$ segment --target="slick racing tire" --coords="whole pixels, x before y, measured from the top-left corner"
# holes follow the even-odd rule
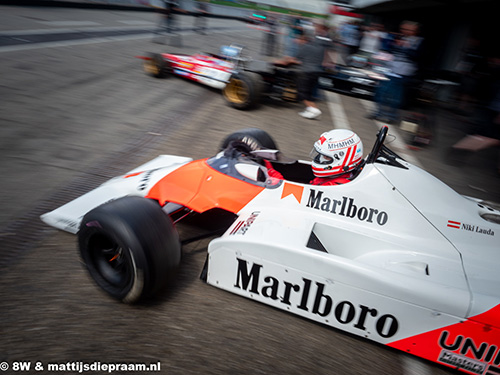
[[[264,83],[261,76],[259,74],[250,72],[239,72],[232,75],[229,81],[223,90],[223,95],[227,103],[232,107],[237,109],[244,110],[255,108],[260,102],[263,90],[264,90]]]
[[[155,54],[150,54],[150,59],[144,61],[144,68],[145,72],[157,78],[166,78],[172,74],[172,70],[171,66],[169,62],[165,60],[161,54]]]
[[[226,149],[231,142],[240,142],[248,146],[248,151],[253,151],[261,149],[265,149],[278,150],[277,144],[269,134],[263,130],[258,128],[246,128],[228,135],[223,141],[220,146],[220,150]]]
[[[96,283],[106,292],[114,298],[126,303],[134,303],[152,296],[156,293],[165,288],[180,263],[181,255],[181,246],[177,232],[170,218],[155,201],[140,197],[127,196],[104,204],[92,210],[84,216],[78,235],[79,250],[82,258],[90,274]]]

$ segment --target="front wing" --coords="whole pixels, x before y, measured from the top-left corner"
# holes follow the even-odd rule
[[[88,212],[94,208],[109,201],[126,196],[145,196],[154,185],[168,174],[193,160],[189,158],[177,156],[162,155],[132,170],[121,176],[113,178],[95,189],[56,209],[41,216],[42,221],[58,229],[75,234],[78,232],[82,218]]]

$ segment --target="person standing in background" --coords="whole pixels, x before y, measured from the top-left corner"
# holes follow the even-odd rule
[[[160,21],[154,35],[160,35],[163,33],[170,34],[174,32],[175,23],[175,19],[174,12],[179,7],[178,3],[172,0],[163,0],[163,7],[159,9],[160,17]]]
[[[340,40],[342,47],[342,55],[345,65],[350,61],[350,57],[355,54],[358,50],[361,37],[358,20],[344,23],[340,28],[339,33]]]
[[[276,36],[279,32],[279,23],[277,19],[274,15],[268,15],[266,19],[265,27],[266,27],[264,38],[262,54],[268,56],[274,56],[276,51]]]
[[[197,0],[196,3],[195,15],[194,28],[195,31],[201,34],[205,34],[206,33],[207,23],[206,16],[208,13],[208,8],[207,4],[203,1],[201,0]]]
[[[372,23],[363,33],[360,43],[359,50],[360,54],[367,58],[368,62],[371,60],[372,56],[380,52],[382,46],[382,42],[385,38],[386,34],[383,30],[383,25],[376,23]]]
[[[299,115],[308,119],[315,119],[321,116],[322,113],[315,102],[314,94],[318,83],[318,79],[321,73],[325,54],[325,46],[324,41],[316,38],[314,27],[305,27],[302,34],[298,39],[298,49],[296,57],[288,56],[274,62],[277,64],[283,65],[298,64],[297,81],[298,99],[303,102],[306,107]]]
[[[288,26],[288,32],[285,36],[285,49],[284,54],[285,56],[294,57],[296,56],[298,48],[297,39],[302,34],[303,30],[303,26],[302,19],[298,16],[291,16]]]
[[[408,21],[403,21],[400,26],[401,35],[393,42],[391,53],[393,59],[387,63],[388,71],[387,76],[388,80],[382,81],[377,90],[375,97],[376,111],[368,116],[370,118],[388,122],[390,124],[397,124],[400,120],[400,111],[407,98],[407,93],[417,75],[419,59],[421,55],[422,43],[423,39],[418,36],[419,28],[419,23]]]

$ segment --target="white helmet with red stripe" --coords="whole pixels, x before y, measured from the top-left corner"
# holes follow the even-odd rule
[[[351,130],[343,129],[336,129],[322,134],[318,141],[315,142],[313,150],[311,152],[311,156],[313,160],[312,165],[312,171],[316,177],[331,177],[351,171],[360,163],[363,157],[363,147],[362,142],[358,135]]]

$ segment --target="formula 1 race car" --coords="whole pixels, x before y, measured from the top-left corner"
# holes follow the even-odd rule
[[[319,78],[319,85],[322,89],[365,99],[373,100],[375,95],[376,90],[381,81],[389,80],[384,75],[371,69],[338,65],[333,70],[323,73]]]
[[[500,212],[475,199],[462,196],[423,170],[405,161],[383,144],[388,130],[384,126],[378,134],[371,152],[358,166],[351,182],[335,186],[309,185],[312,175],[310,162],[284,159],[273,139],[260,129],[246,129],[228,136],[215,156],[201,160],[163,155],[42,216],[43,221],[57,228],[77,234],[81,256],[95,282],[114,298],[131,303],[150,297],[168,284],[169,277],[180,264],[181,244],[176,226],[184,220],[210,218],[224,233],[209,242],[207,260],[201,275],[208,284],[324,324],[471,374],[500,373],[500,254]],[[285,179],[268,176],[269,162]]]
[[[243,47],[235,45],[221,47],[220,54],[200,53],[192,55],[178,54],[150,54],[146,56],[136,56],[144,60],[144,71],[158,78],[165,78],[172,74],[192,80],[217,89],[221,89],[226,102],[231,106],[238,109],[248,109],[253,108],[261,102],[261,98],[265,95],[271,96],[288,101],[297,101],[297,91],[295,85],[295,69],[283,67],[270,62],[254,60],[250,57],[243,55]]]

